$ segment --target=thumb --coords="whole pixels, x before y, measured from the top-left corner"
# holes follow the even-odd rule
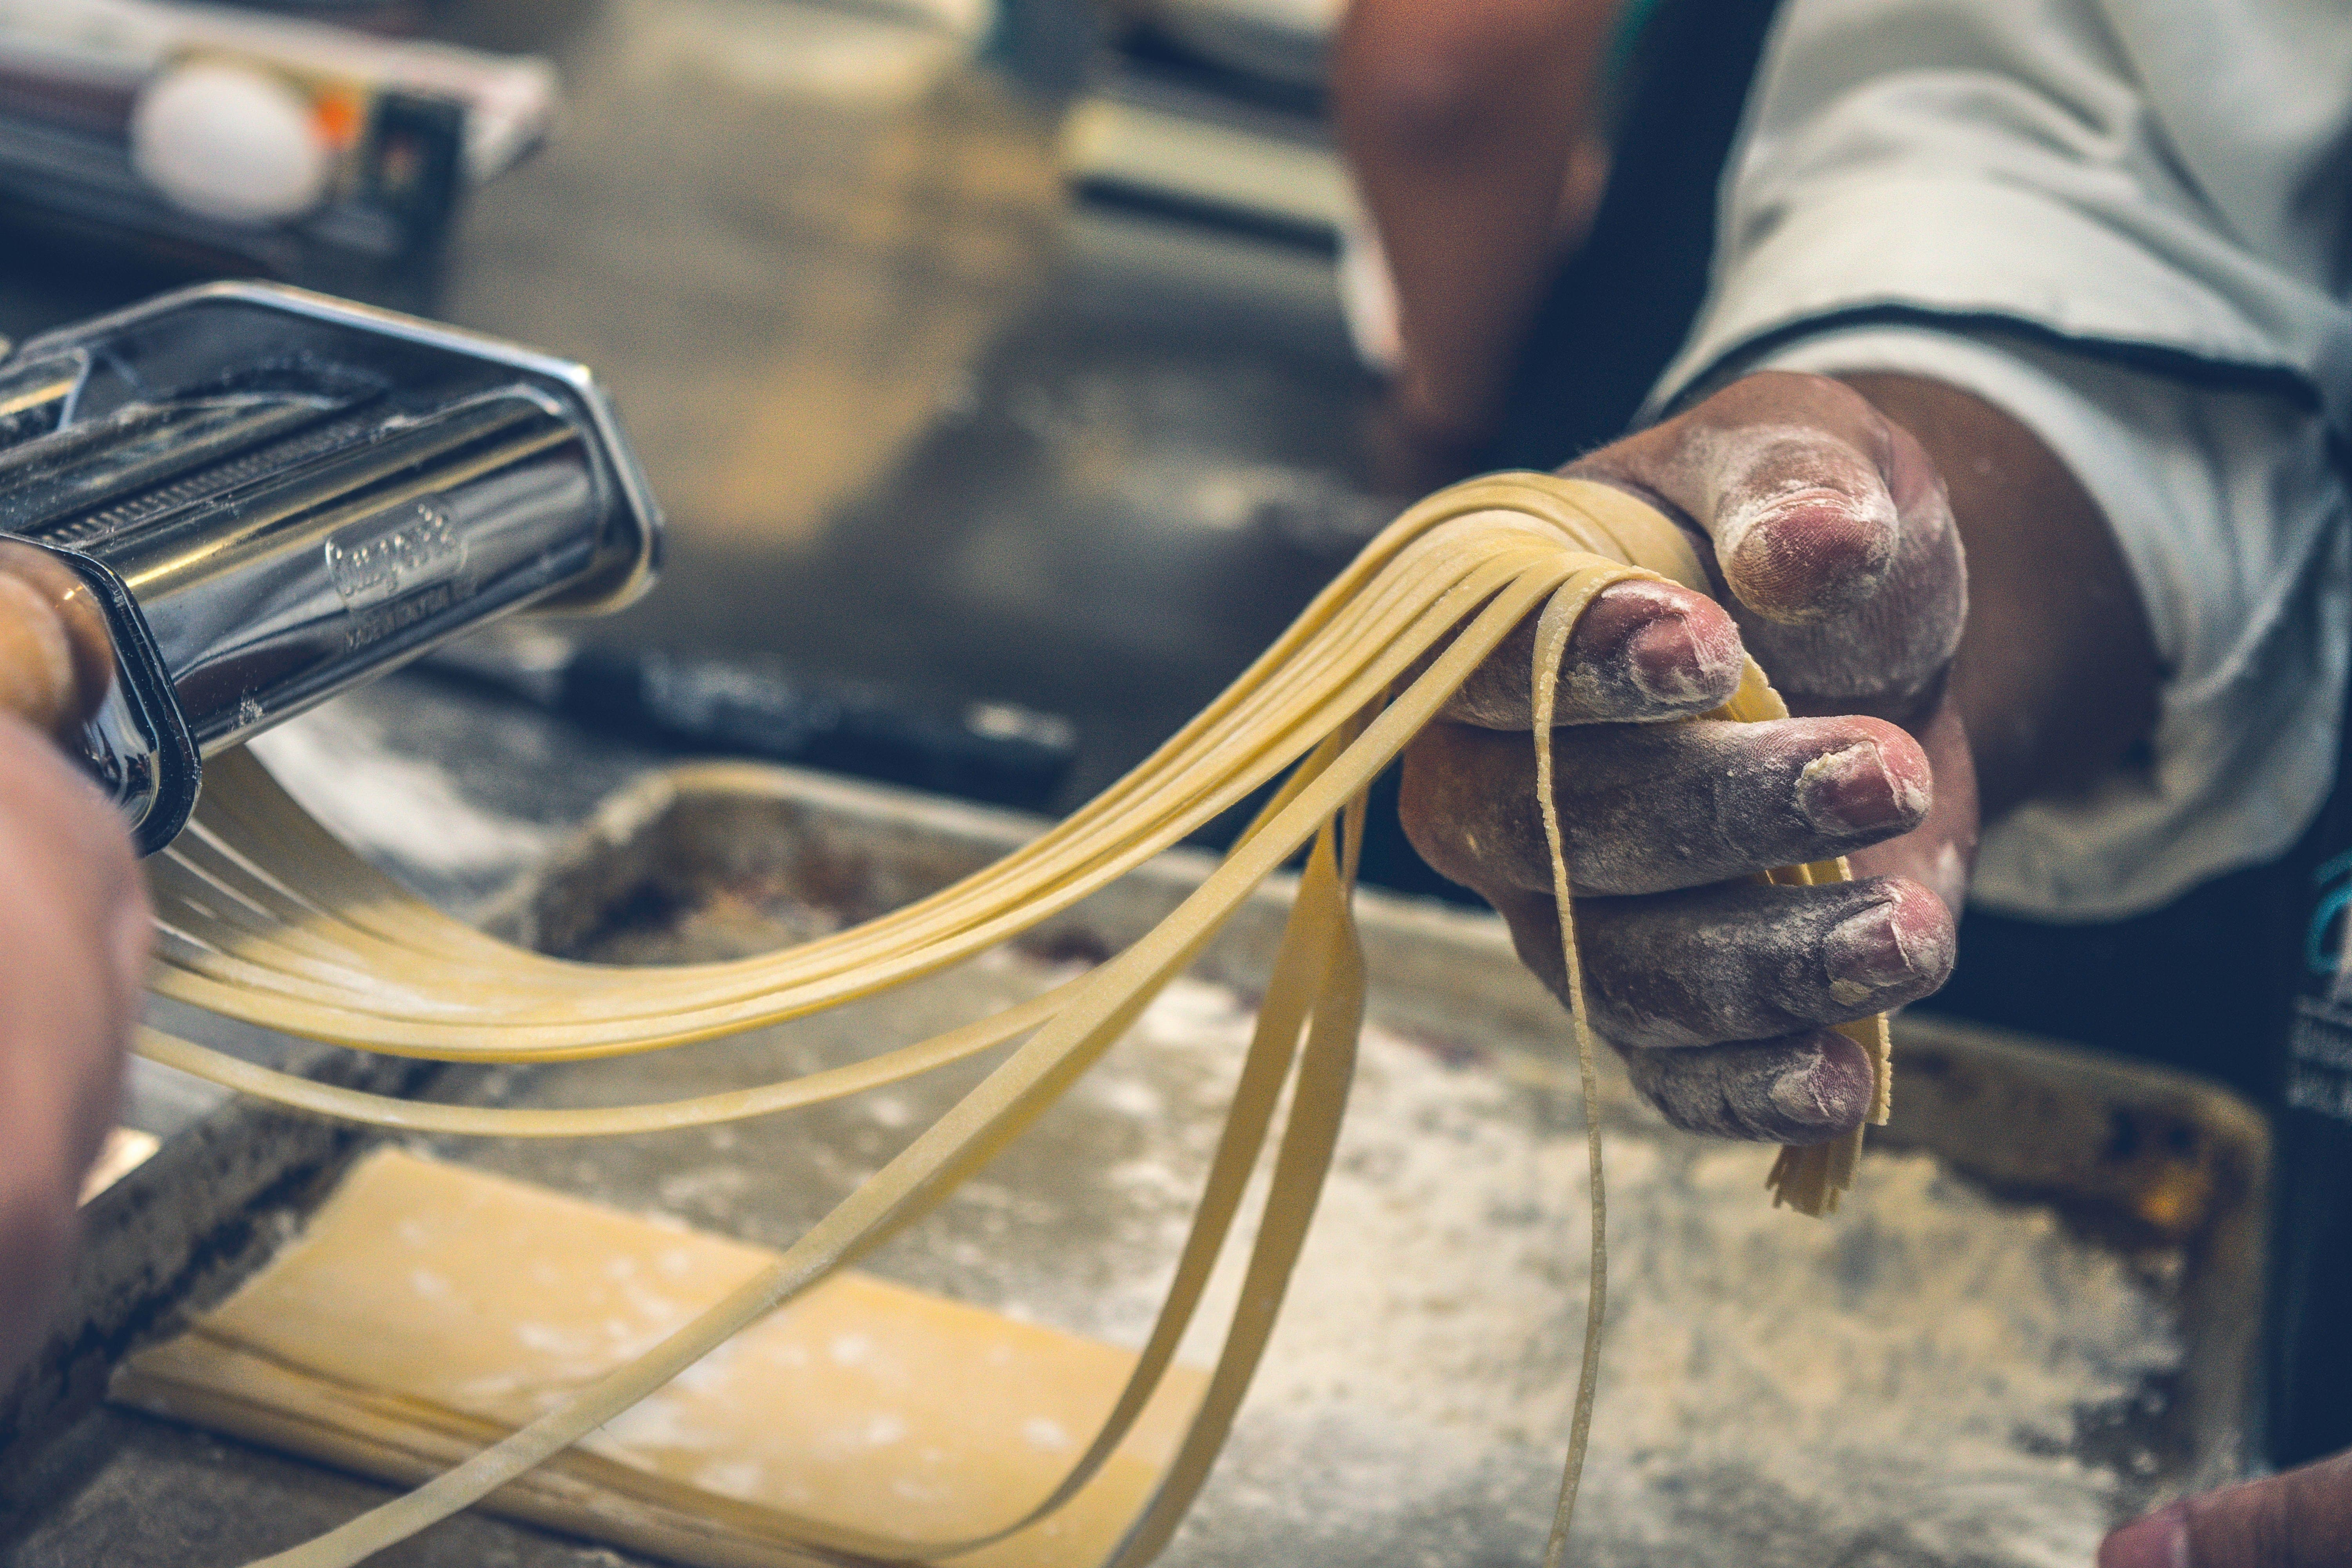
[[[1958,532],[1944,487],[1925,447],[1850,385],[1816,376],[1766,371],[1736,381],[1686,413],[1586,458],[1570,471],[1621,485],[1669,508],[1708,536],[1743,640],[1798,711],[1865,711],[1909,721],[1936,689],[1958,646],[1967,609],[1966,573]]]
[[[35,728],[59,737],[68,735],[99,707],[112,679],[112,643],[92,589],[63,563],[35,546],[0,538],[0,710],[21,716]]]
[[[1835,381],[1783,373],[1762,373],[1734,383],[1693,409],[1594,458],[1622,454],[1622,478],[1654,490],[1711,536],[1726,583],[1741,604],[1769,621],[1803,626],[1859,607],[1875,595],[1897,559],[1905,521],[1890,487],[1891,451],[1887,423],[1864,397]]]

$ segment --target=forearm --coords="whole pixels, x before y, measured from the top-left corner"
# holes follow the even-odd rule
[[[1558,251],[1563,195],[1580,139],[1589,135],[1600,56],[1616,5],[1593,0],[1356,0],[1343,23],[1334,68],[1333,101],[1339,133],[1385,248],[1398,295],[1406,367],[1402,395],[1412,416],[1432,426],[1473,435],[1490,416]]]
[[[2088,492],[2042,441],[2018,421],[1979,397],[1927,379],[1895,374],[1853,374],[1840,377],[1919,440],[1944,479],[1968,560],[1969,613],[1951,682],[1958,715],[1967,732],[1986,821],[2031,797],[2068,793],[2083,787],[2148,735],[2155,717],[2160,667],[2148,619],[2109,524]]]

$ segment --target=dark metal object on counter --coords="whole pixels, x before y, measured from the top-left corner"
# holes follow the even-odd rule
[[[612,410],[585,367],[482,336],[281,287],[228,283],[188,289],[26,342],[0,369],[0,531],[55,552],[100,591],[113,637],[118,677],[80,747],[91,773],[118,799],[149,852],[170,841],[194,804],[203,759],[499,615],[528,605],[599,611],[629,603],[648,585],[656,563],[660,520]]]
[[[989,804],[1046,811],[1055,805],[1077,755],[1076,731],[1067,719],[1001,701],[933,701],[888,684],[821,678],[772,658],[725,658],[669,649],[638,650],[586,646],[536,629],[523,636],[469,640],[441,649],[429,663],[433,671],[487,682],[604,733],[672,748],[786,762]]]

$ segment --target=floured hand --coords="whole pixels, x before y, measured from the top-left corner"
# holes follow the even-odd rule
[[[1821,1142],[1859,1124],[1871,1088],[1864,1053],[1828,1026],[1916,1000],[1945,980],[1977,826],[1973,769],[1948,679],[1967,610],[1966,574],[1952,510],[1928,454],[1853,389],[1821,378],[1767,373],[1739,381],[1683,416],[1598,452],[1565,471],[1623,488],[1702,535],[1720,600],[1661,583],[1623,584],[1603,593],[1570,640],[1552,744],[1594,1026],[1626,1055],[1635,1082],[1672,1121],[1694,1131],[1790,1143]],[[1564,981],[1528,740],[1531,629],[1522,627],[1407,752],[1402,807],[1407,832],[1433,868],[1486,895],[1507,919],[1522,957],[1560,994]],[[1744,646],[1801,716],[1771,724],[1651,723],[1707,712],[1737,688]],[[1805,889],[1755,884],[1752,872],[1849,855],[1860,881]]]

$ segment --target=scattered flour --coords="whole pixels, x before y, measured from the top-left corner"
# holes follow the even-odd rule
[[[1770,1151],[1692,1140],[1613,1106],[1607,1112],[1612,1279],[1601,1392],[1571,1563],[1590,1568],[2085,1568],[2101,1532],[2149,1483],[2089,1458],[2079,1418],[2158,1390],[2180,1360],[2164,1282],[2067,1232],[2046,1209],[1995,1203],[1926,1155],[1871,1153],[1841,1214],[1823,1223],[1772,1209],[1762,1185]],[[1564,1448],[1588,1251],[1582,1129],[1571,1100],[1513,1079],[1467,1048],[1437,1049],[1370,1027],[1337,1163],[1276,1335],[1226,1452],[1164,1563],[1171,1568],[1501,1568],[1538,1559]],[[1254,1018],[1234,991],[1187,978],[1172,985],[1100,1065],[940,1211],[869,1259],[876,1272],[1008,1313],[1133,1345],[1144,1337],[1185,1233]],[[463,1158],[774,1245],[798,1235],[985,1070],[974,1062],[858,1100],[740,1125],[723,1155],[698,1133],[565,1149],[525,1142],[467,1143]],[[873,1050],[1035,993],[1075,972],[1014,954],[894,997],[887,1013],[827,1015],[718,1052],[676,1056],[615,1085],[613,1062],[550,1068],[528,1080],[530,1101],[562,1104],[574,1090],[660,1098],[719,1089]],[[1217,1331],[1234,1297],[1229,1270],[1203,1308]],[[1201,1332],[1186,1359],[1206,1362],[1217,1335]],[[659,1398],[626,1422],[671,1421]]]
[[[2179,1362],[2168,1310],[2122,1259],[2069,1236],[2048,1210],[1996,1204],[1923,1154],[1873,1153],[1842,1213],[1825,1223],[1771,1209],[1761,1183],[1769,1151],[1689,1140],[1661,1126],[1610,1129],[1611,1296],[1601,1389],[1573,1558],[1578,1563],[1871,1568],[2082,1568],[2116,1514],[2121,1477],[2074,1455],[2078,1412],[2127,1399]],[[1586,1279],[1585,1147],[1573,1114],[1489,1070],[1452,1067],[1410,1039],[1370,1027],[1340,1152],[1307,1253],[1228,1455],[1168,1562],[1199,1566],[1268,1560],[1396,1563],[1526,1563],[1538,1554],[1565,1438]],[[1081,1093],[1104,1112],[1168,1104],[1160,1131],[1183,1146],[1109,1171],[1130,1217],[1119,1233],[1130,1265],[1173,1251],[1207,1149],[1175,1130],[1203,1125],[1248,1035],[1250,1013],[1230,991],[1188,979],[1171,987]],[[1097,1331],[1139,1338],[1165,1268],[1122,1268]]]

